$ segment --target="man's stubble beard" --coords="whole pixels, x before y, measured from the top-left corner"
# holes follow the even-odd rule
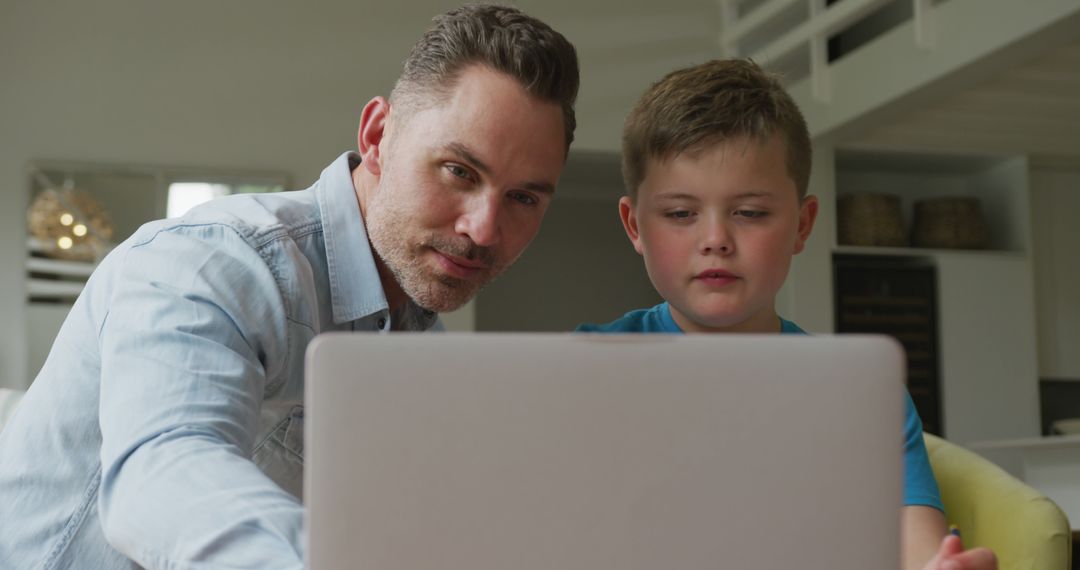
[[[369,201],[366,224],[368,235],[373,251],[407,296],[421,308],[440,313],[456,310],[470,300],[486,285],[505,270],[514,260],[507,263],[498,260],[490,249],[477,246],[468,238],[460,236],[450,239],[432,233],[416,236],[409,233],[415,226],[406,212],[402,211],[394,201],[389,189],[384,187]],[[423,258],[431,249],[452,255],[483,262],[488,268],[474,280],[460,279],[433,271]]]

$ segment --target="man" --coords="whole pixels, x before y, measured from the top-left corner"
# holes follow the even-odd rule
[[[196,209],[182,219],[149,223],[113,251],[93,275],[57,337],[52,353],[0,439],[0,568],[297,568],[303,564],[302,502],[303,350],[314,335],[331,330],[383,331],[428,329],[436,323],[436,312],[458,308],[518,257],[539,229],[573,138],[578,69],[574,48],[558,32],[510,7],[468,6],[442,15],[413,49],[389,100],[377,96],[363,108],[357,151],[340,156],[309,190],[273,195],[231,197]]]

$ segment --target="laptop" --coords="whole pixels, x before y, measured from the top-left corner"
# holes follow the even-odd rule
[[[902,479],[903,352],[897,343],[884,337],[767,335],[405,334],[330,334],[316,338],[307,353],[304,487],[309,569],[364,568],[382,570],[478,570],[839,569],[898,567]]]

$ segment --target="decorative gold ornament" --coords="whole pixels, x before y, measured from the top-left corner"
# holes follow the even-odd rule
[[[30,234],[46,246],[45,254],[51,257],[73,260],[96,261],[108,251],[113,233],[113,226],[105,210],[95,198],[89,193],[70,188],[58,189],[49,188],[39,193],[33,201],[28,211],[28,226]]]

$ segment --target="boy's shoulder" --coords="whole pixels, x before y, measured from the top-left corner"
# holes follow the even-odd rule
[[[628,312],[616,320],[603,324],[583,323],[576,328],[574,332],[609,333],[678,333],[682,332],[672,318],[666,301],[650,308],[640,309]]]
[[[781,334],[808,334],[803,329],[793,322],[792,322],[781,317],[780,319],[781,323]]]
[[[650,308],[640,309],[628,312],[618,319],[604,324],[582,323],[576,328],[574,332],[603,333],[682,333],[672,316],[667,302],[663,302]],[[780,317],[781,325],[781,334],[809,334],[793,322]]]

